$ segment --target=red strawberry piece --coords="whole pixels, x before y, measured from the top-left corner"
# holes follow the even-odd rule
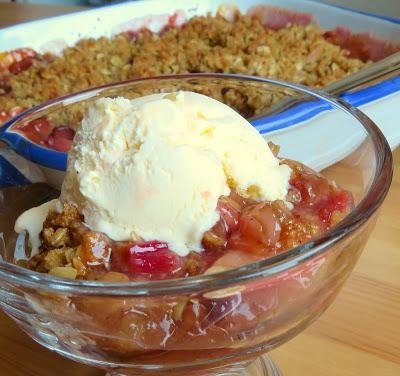
[[[349,191],[342,190],[337,192],[332,192],[328,199],[322,206],[319,211],[319,216],[322,222],[330,223],[333,213],[336,211],[342,212],[352,207],[352,197]]]
[[[9,119],[9,113],[4,110],[0,110],[0,125],[5,122]]]
[[[58,127],[53,130],[47,141],[48,145],[52,148],[58,151],[63,152],[68,152],[70,149],[72,145],[72,141],[75,134],[73,130],[68,127]]]
[[[49,121],[45,118],[39,118],[41,119],[36,119],[32,121],[29,123],[29,127],[31,131],[36,133],[42,139],[40,140],[46,141],[50,134],[52,130]]]
[[[33,142],[42,144],[46,142],[52,130],[49,121],[45,118],[39,118],[26,123],[19,126],[16,128],[20,131],[28,138]],[[15,116],[24,110],[18,108],[12,110],[11,116]]]
[[[129,256],[128,258],[131,272],[133,273],[146,274],[171,274],[180,267],[179,255],[169,250],[167,243],[156,241],[151,241],[139,244],[132,244],[128,246]]]
[[[9,72],[15,75],[29,68],[32,64],[32,58],[26,58],[20,61],[15,61],[14,64],[13,62],[9,68]]]

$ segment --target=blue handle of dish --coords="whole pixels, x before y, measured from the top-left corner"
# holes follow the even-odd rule
[[[340,95],[340,98],[348,102],[353,106],[357,107],[371,102],[382,98],[400,91],[400,77],[399,76],[386,80],[353,93],[349,93],[345,92]]]
[[[0,155],[0,188],[3,188],[18,185],[25,185],[30,183],[30,181],[11,163],[7,160],[4,156]],[[12,140],[9,139],[9,133],[7,132],[9,128],[13,123],[10,121],[0,127],[0,140],[4,141],[7,144],[12,148],[14,147]]]
[[[318,101],[312,100],[312,101],[300,103],[295,105],[289,109],[275,115],[257,119],[251,122],[254,127],[262,134],[264,134],[275,131],[283,130],[292,126],[311,119],[321,113],[333,108],[329,103],[320,100]],[[342,93],[339,97],[351,105],[357,107],[369,103],[400,91],[400,77],[395,77],[355,92],[347,93],[349,92]]]
[[[24,185],[32,183],[16,168],[6,159],[0,155],[0,187],[2,188],[14,186],[19,185]]]

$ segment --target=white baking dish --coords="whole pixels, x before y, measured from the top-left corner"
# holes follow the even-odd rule
[[[234,4],[243,12],[255,5],[262,4],[269,4],[304,12],[312,13],[321,25],[326,29],[331,29],[341,25],[349,26],[354,32],[371,31],[380,37],[395,41],[400,42],[400,23],[394,19],[361,13],[309,0],[141,0],[114,5],[25,23],[0,29],[0,52],[20,47],[31,47],[40,52],[47,50],[54,51],[58,46],[73,45],[80,39],[84,37],[92,37],[109,36],[125,29],[130,29],[134,25],[139,26],[140,22],[146,22],[146,15],[161,15],[158,19],[153,18],[151,28],[157,32],[165,22],[164,16],[168,16],[179,10],[183,10],[188,18],[197,15],[204,15],[210,12],[215,13],[219,6],[223,4]],[[133,20],[144,17],[141,21]]]
[[[124,30],[139,29],[144,26],[158,32],[168,21],[168,16],[177,11],[182,11],[181,15],[185,14],[187,19],[195,15],[203,15],[209,12],[215,13],[221,4],[235,4],[243,13],[252,6],[262,4],[270,4],[313,14],[319,23],[326,29],[332,29],[338,26],[350,26],[353,31],[358,32],[371,31],[377,36],[400,43],[400,21],[367,14],[307,0],[179,0],[149,0],[125,3],[26,23],[0,29],[0,52],[20,47],[31,47],[40,52],[48,50],[58,53],[67,45],[74,45],[80,38],[91,37],[109,36]],[[296,135],[297,146],[303,140],[309,142],[311,133],[315,142],[315,149],[309,147],[306,156],[301,149],[282,149],[282,154],[308,164],[316,169],[320,169],[334,163],[336,159],[348,151],[349,147],[343,140],[352,138],[345,127],[340,127],[334,118],[327,122],[325,117],[320,114],[299,123],[271,129],[258,123],[257,127],[270,140],[287,145],[286,138]],[[355,93],[343,96],[347,101],[358,106],[377,123],[387,138],[391,147],[395,149],[400,143],[400,129],[395,122],[400,104],[400,80],[393,77],[393,72],[391,78],[367,88],[363,87]],[[322,153],[316,125],[321,127],[332,126],[332,139],[326,140]],[[375,63],[368,69],[383,70],[400,60],[400,53],[388,62]],[[351,86],[354,77],[350,76],[343,80],[347,87]],[[311,122],[315,125],[313,127],[305,126]],[[29,180],[34,177],[25,175]]]

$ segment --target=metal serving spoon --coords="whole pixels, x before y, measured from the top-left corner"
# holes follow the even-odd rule
[[[331,95],[339,96],[345,94],[343,93],[349,94],[362,87],[369,87],[385,78],[396,77],[400,75],[400,51],[388,57],[368,66],[349,76],[343,78],[327,86],[320,90]],[[291,108],[295,105],[304,102],[304,96],[297,97],[293,97],[281,100],[266,111],[248,120],[256,125],[266,117],[279,113]],[[345,96],[343,99],[347,100],[351,105],[355,106],[359,105],[351,98]]]

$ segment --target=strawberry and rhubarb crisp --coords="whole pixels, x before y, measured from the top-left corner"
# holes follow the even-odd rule
[[[314,172],[297,162],[283,160],[282,162],[291,166],[292,172],[286,203],[282,200],[258,202],[242,197],[234,192],[227,196],[220,197],[216,206],[221,218],[212,228],[204,233],[202,240],[204,251],[200,253],[191,251],[187,256],[179,256],[168,248],[168,243],[158,241],[120,242],[114,241],[102,233],[92,231],[84,224],[84,218],[73,205],[65,205],[61,212],[50,212],[45,221],[41,235],[42,244],[39,253],[24,264],[27,268],[61,277],[94,280],[111,280],[122,272],[121,281],[135,281],[184,277],[206,273],[219,272],[260,260],[294,248],[323,234],[347,215],[353,209],[353,199],[350,192],[339,188],[322,176]]]
[[[103,279],[110,273],[121,273],[130,280],[163,279],[186,277],[233,268],[282,253],[322,235],[349,213],[353,207],[352,195],[300,163],[278,158],[278,146],[266,142],[248,122],[229,107],[204,95],[189,92],[163,93],[132,100],[123,98],[99,100],[88,109],[70,153],[67,172],[60,198],[23,214],[17,222],[16,229],[20,232],[27,230],[33,241],[36,254],[25,265],[31,269],[61,277],[83,279]],[[32,233],[32,226],[38,219],[44,222],[40,233]]]
[[[34,271],[58,277],[53,283],[61,283],[61,278],[82,282],[121,283],[157,281],[180,278],[184,285],[191,277],[223,272],[273,257],[322,236],[350,213],[354,205],[351,193],[297,162],[281,159],[276,145],[268,144],[250,123],[228,106],[204,95],[182,91],[151,95],[131,100],[124,98],[103,98],[90,105],[77,132],[69,155],[67,171],[59,198],[24,212],[16,221],[15,231],[29,235],[31,257],[18,263]],[[336,271],[339,259],[334,252],[314,257],[269,278],[258,278],[221,288],[211,283],[198,293],[119,297],[72,294],[38,297],[35,307],[45,305],[54,317],[69,318],[80,334],[84,353],[104,354],[121,359],[131,359],[136,364],[185,362],[189,359],[205,359],[232,354],[240,347],[249,347],[263,335],[289,320],[303,320],[309,298],[319,306],[319,298],[326,299],[319,283],[327,271]]]

